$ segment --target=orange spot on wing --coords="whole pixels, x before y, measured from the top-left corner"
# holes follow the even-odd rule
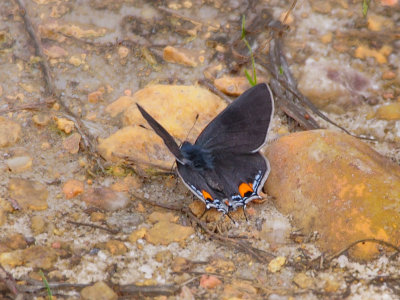
[[[239,193],[241,196],[242,197],[249,196],[248,193],[252,194],[254,192],[252,183],[241,183],[238,188],[239,192]]]
[[[207,200],[212,201],[214,200],[209,193],[204,190],[201,191],[201,192],[204,198],[205,199]]]

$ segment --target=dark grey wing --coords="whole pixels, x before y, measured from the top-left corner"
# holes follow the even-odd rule
[[[147,122],[159,136],[163,139],[164,143],[172,154],[174,155],[177,160],[182,162],[183,161],[183,157],[179,148],[179,147],[171,135],[152,117],[145,111],[143,107],[136,103],[137,106],[142,115]]]
[[[224,182],[225,194],[233,206],[235,201],[246,203],[255,198],[260,198],[259,193],[263,186],[270,172],[270,166],[268,160],[263,155],[258,152],[254,153],[239,154],[223,152],[214,156],[214,171],[219,179]]]
[[[198,137],[195,144],[200,146],[205,149],[212,151],[226,151],[236,153],[247,153],[256,152],[264,145],[274,110],[273,96],[267,84],[263,83],[250,88],[246,91],[224,110],[211,122],[207,126]]]
[[[208,209],[213,207],[218,209],[222,211],[228,212],[227,206],[223,204],[223,200],[226,199],[225,195],[223,192],[223,185],[218,188],[215,186],[221,183],[221,182],[216,183],[215,173],[211,170],[200,172],[195,170],[191,167],[187,165],[184,165],[178,162],[177,165],[177,170],[179,175],[186,186],[201,200],[205,203]],[[214,182],[211,182],[210,177],[212,176]]]
[[[255,153],[237,154],[229,152],[215,153],[214,158],[214,168],[202,171],[196,171],[187,165],[177,164],[178,173],[188,188],[197,196],[206,203],[208,208],[214,207],[221,211],[227,212],[236,208],[244,205],[253,199],[259,198],[259,193],[267,178],[270,170],[269,163],[265,157],[259,153]]]

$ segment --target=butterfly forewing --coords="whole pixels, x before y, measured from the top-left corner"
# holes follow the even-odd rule
[[[266,84],[262,83],[251,88],[245,92],[224,110],[212,121],[208,125],[201,133],[196,141],[196,144],[210,151],[223,151],[235,153],[249,153],[258,151],[264,145],[273,113],[274,107],[272,94],[269,88]]]
[[[173,154],[178,161],[182,161],[183,159],[181,152],[178,145],[177,144],[171,135],[152,117],[138,104],[136,104],[140,112],[145,119],[148,123],[159,136],[163,139],[164,143],[172,154]]]

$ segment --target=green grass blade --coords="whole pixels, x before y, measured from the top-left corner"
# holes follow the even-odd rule
[[[245,15],[242,16],[242,20],[241,35],[241,39],[244,39],[245,37]]]
[[[39,274],[41,275],[42,279],[43,282],[46,288],[49,299],[50,300],[54,299],[52,297],[52,293],[48,282],[43,272],[41,271],[43,270],[39,270]]]
[[[370,1],[371,0],[363,0],[362,5],[362,12],[364,17],[366,17],[368,12]]]

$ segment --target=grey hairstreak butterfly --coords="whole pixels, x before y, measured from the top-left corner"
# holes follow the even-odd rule
[[[250,201],[262,198],[259,194],[270,172],[269,161],[258,151],[266,143],[267,135],[274,110],[273,94],[267,84],[262,83],[251,88],[246,91],[228,106],[206,126],[193,145],[186,141],[179,147],[172,136],[137,103],[138,108],[144,118],[153,129],[163,140],[168,149],[176,157],[177,171],[185,185],[200,199],[206,204],[207,209],[214,208],[226,214],[240,207],[245,208]]]

